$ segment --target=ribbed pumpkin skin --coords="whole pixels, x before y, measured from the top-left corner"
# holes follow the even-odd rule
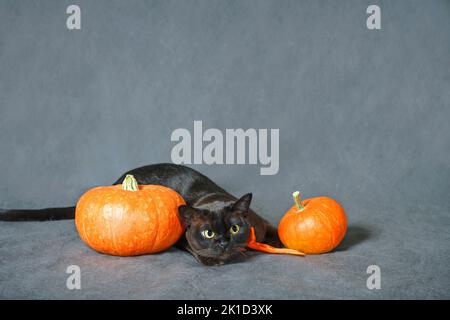
[[[306,208],[299,212],[297,205],[290,208],[280,222],[278,228],[279,237],[283,244],[288,248],[294,249],[309,254],[318,254],[328,252],[337,247],[345,235],[347,228],[347,219],[343,207],[336,201],[328,197],[317,197],[302,201],[302,205]]]
[[[132,256],[158,252],[166,249],[173,245],[181,236],[183,232],[183,227],[178,216],[178,207],[185,203],[184,199],[174,190],[158,185],[140,185],[138,191],[123,190],[119,184],[114,186],[96,187],[83,194],[76,205],[75,219],[76,227],[83,241],[98,252],[121,256]]]

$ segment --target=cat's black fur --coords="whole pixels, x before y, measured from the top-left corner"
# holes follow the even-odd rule
[[[165,186],[175,190],[186,200],[186,206],[179,206],[179,214],[187,230],[176,245],[192,253],[197,260],[206,265],[219,265],[229,261],[244,251],[251,227],[254,227],[257,241],[279,245],[277,229],[250,209],[252,194],[247,194],[238,199],[221,188],[204,175],[188,167],[174,164],[154,164],[131,170],[120,177],[114,184],[120,184],[127,174],[132,174],[139,184],[156,184]],[[75,215],[75,207],[67,207],[65,208],[51,208],[35,210],[0,210],[0,220],[7,221],[42,221],[68,219],[73,219]],[[207,231],[215,236],[208,239],[203,234]],[[238,232],[231,232],[232,225]]]

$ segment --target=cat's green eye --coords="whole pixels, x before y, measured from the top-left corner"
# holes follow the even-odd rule
[[[233,234],[233,235],[238,233],[240,229],[239,225],[235,224],[236,225],[232,225],[230,228],[230,233]]]
[[[201,233],[203,237],[207,239],[211,239],[213,238],[215,234],[212,230],[206,229],[201,232],[203,233]]]

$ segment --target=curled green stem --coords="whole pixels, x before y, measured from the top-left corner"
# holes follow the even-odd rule
[[[122,188],[123,190],[132,191],[137,191],[139,190],[137,181],[132,174],[127,174],[122,183]]]
[[[295,191],[293,194],[293,198],[296,205],[298,209],[298,211],[301,211],[306,208],[302,205],[300,198],[300,193],[299,191]]]

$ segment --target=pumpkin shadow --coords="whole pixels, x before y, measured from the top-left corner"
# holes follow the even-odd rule
[[[373,239],[377,234],[376,230],[370,229],[366,226],[358,225],[353,225],[348,227],[345,237],[339,245],[334,251],[345,251],[362,243],[370,239]]]

